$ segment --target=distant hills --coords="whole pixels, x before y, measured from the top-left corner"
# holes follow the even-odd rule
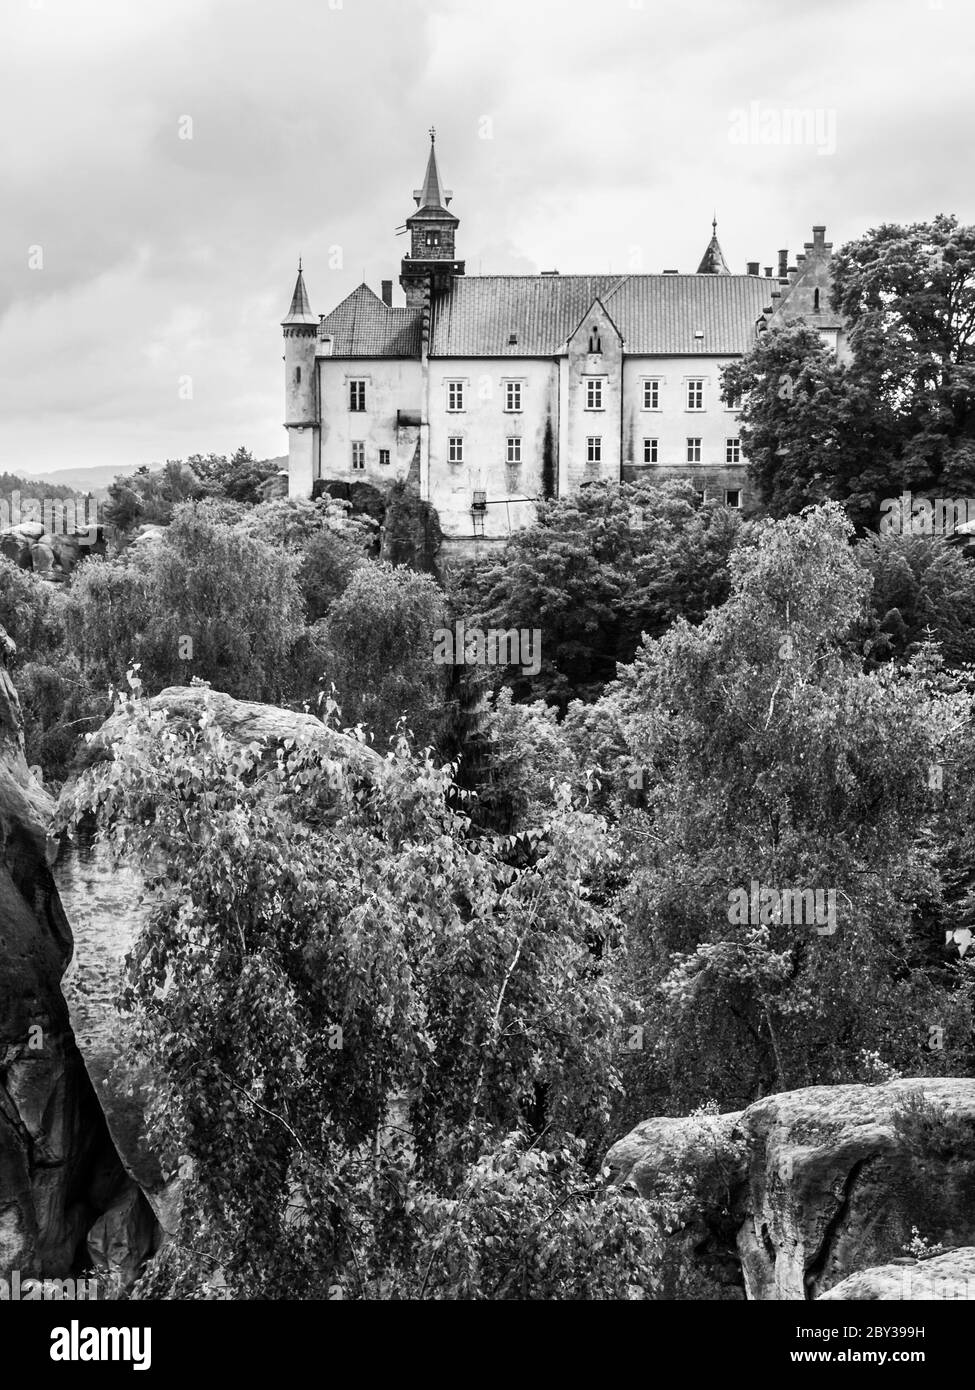
[[[24,482],[34,487],[47,483],[58,486],[70,488],[80,493],[92,493],[98,501],[107,498],[109,487],[117,476],[128,476],[135,472],[135,468],[128,469],[114,465],[97,465],[95,466],[68,468],[24,477]],[[288,456],[281,456],[268,461],[282,469],[288,469]],[[150,465],[150,472],[159,471],[163,464]]]

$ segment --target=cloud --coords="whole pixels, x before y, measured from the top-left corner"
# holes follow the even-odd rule
[[[280,319],[288,306],[297,255],[303,255],[314,310],[325,313],[361,281],[396,277],[405,242],[396,236],[423,172],[428,125],[436,123],[442,169],[461,220],[460,249],[472,273],[626,269],[637,250],[645,269],[695,268],[709,236],[713,208],[729,263],[772,262],[778,246],[797,247],[822,220],[837,244],[881,221],[925,219],[943,208],[975,221],[966,170],[972,101],[965,65],[975,25],[962,0],[828,0],[789,8],[773,0],[529,0],[93,0],[13,0],[5,7],[0,55],[0,154],[5,172],[5,213],[0,232],[0,468],[44,470],[83,463],[137,464],[242,443],[267,456],[283,452]],[[836,150],[824,158],[812,147],[730,142],[731,114],[756,102],[775,111],[797,106],[835,114]],[[192,399],[178,395],[184,378],[192,381]]]

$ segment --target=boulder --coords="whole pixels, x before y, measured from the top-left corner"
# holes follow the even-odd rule
[[[864,1270],[845,1279],[822,1295],[822,1299],[836,1301],[849,1300],[864,1301],[887,1300],[927,1301],[938,1300],[975,1300],[975,1247],[965,1247],[948,1251],[936,1257],[922,1260],[906,1259],[889,1264]]]
[[[138,1083],[128,1095],[111,1070],[118,1053],[121,1022],[113,1001],[124,962],[146,924],[148,908],[143,901],[143,879],[137,871],[114,865],[101,838],[79,835],[72,840],[63,839],[56,850],[54,875],[75,940],[75,953],[63,986],[78,1044],[90,1074],[116,1148],[127,1173],[143,1192],[158,1222],[164,1241],[175,1232],[180,1216],[181,1182],[177,1165],[165,1166],[146,1143],[144,1114]],[[151,700],[153,709],[164,708],[174,723],[197,726],[207,704],[223,733],[243,748],[257,740],[271,746],[286,738],[305,739],[346,765],[382,770],[383,764],[378,755],[352,738],[330,729],[312,715],[241,701],[203,687],[173,687]],[[124,716],[113,715],[90,740],[77,771],[113,756],[113,746],[122,732]]]
[[[699,1179],[702,1145],[700,1117],[648,1120],[614,1146],[607,1158],[613,1181],[657,1201],[683,1185],[696,1195],[681,1211],[686,1224],[667,1239],[683,1286],[713,1275],[713,1261],[701,1232],[714,1242],[732,1223],[743,1291],[750,1300],[816,1300],[856,1272],[903,1258],[916,1228],[927,1242],[954,1248],[975,1244],[975,1080],[964,1078],[911,1078],[875,1085],[822,1086],[769,1096],[738,1113],[713,1118],[714,1146],[725,1154],[728,1188],[716,1193]]]
[[[35,542],[30,548],[32,567],[35,573],[45,575],[50,574],[54,567],[55,555],[54,551],[50,545],[39,542]]]
[[[45,856],[46,835],[53,811],[52,800],[33,778],[25,760],[20,706],[7,666],[16,649],[0,627],[0,1277],[8,1278],[15,1268],[25,1277],[65,1277],[83,1256],[85,1230],[97,1213],[90,1194],[92,1169],[110,1147],[104,1123],[71,1032],[60,981],[73,944]]]

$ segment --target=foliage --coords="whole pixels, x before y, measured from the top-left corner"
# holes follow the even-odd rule
[[[381,761],[361,743],[334,733],[242,748],[227,741],[208,711],[194,728],[147,706],[133,677],[133,694],[118,703],[125,724],[110,761],[93,767],[62,800],[58,829],[95,815],[113,853],[142,867],[151,909],[120,999],[126,1022],[125,1056],[138,1071],[148,1108],[148,1139],[164,1161],[186,1173],[182,1235],[159,1277],[184,1290],[202,1279],[199,1252],[220,1269],[229,1289],[250,1296],[400,1293],[514,1296],[532,1280],[531,1296],[606,1296],[640,1280],[649,1247],[638,1212],[584,1184],[573,1134],[600,1153],[617,1082],[614,1055],[620,1012],[587,944],[607,930],[589,895],[611,862],[602,823],[560,797],[551,812],[536,861],[520,870],[507,864],[504,839],[472,836],[467,818],[451,809],[451,774],[399,744]],[[511,1287],[503,1283],[518,1234],[524,1245]],[[583,1255],[591,1241],[593,1266],[587,1275]],[[504,1137],[527,1128],[528,1142]]]
[[[498,680],[511,685],[517,698],[542,698],[563,710],[573,695],[592,700],[615,674],[617,663],[631,660],[644,631],[657,637],[680,613],[696,621],[727,592],[727,560],[740,528],[738,513],[722,507],[699,507],[689,484],[669,483],[658,486],[592,486],[570,497],[540,505],[538,524],[512,536],[499,561],[482,563],[459,584],[455,600],[483,628],[541,630],[541,668],[537,676],[524,675],[518,668],[498,672]]]
[[[954,216],[939,214],[930,223],[885,224],[841,248],[832,261],[834,308],[845,317],[851,358],[847,364],[831,360],[814,329],[793,323],[763,334],[753,351],[724,372],[725,399],[742,394],[741,438],[759,493],[773,515],[781,516],[827,498],[843,500],[859,526],[876,527],[882,499],[908,491],[927,496],[971,497],[975,488],[975,380],[975,226],[960,226]]]
[[[444,726],[444,696],[448,668],[434,664],[434,633],[447,624],[443,595],[432,578],[405,568],[369,561],[356,568],[347,587],[332,605],[323,627],[329,679],[334,681],[347,716],[353,723],[367,725],[382,746],[393,736],[403,715],[419,743],[435,743]]]
[[[767,1091],[846,1080],[866,1046],[900,1069],[964,1070],[967,1065],[971,983],[964,971],[945,962],[933,973],[916,906],[940,899],[941,879],[927,834],[936,813],[928,772],[969,719],[969,699],[943,678],[931,652],[904,668],[865,669],[863,658],[843,645],[851,626],[864,621],[867,580],[848,546],[849,528],[838,509],[827,507],[758,530],[756,545],[743,546],[732,557],[732,597],[696,629],[680,621],[660,640],[648,643],[606,698],[624,732],[628,754],[609,768],[633,877],[618,909],[628,923],[627,984],[642,1000],[635,1021],[647,1027],[646,1049],[629,1060],[628,1090],[637,1107],[685,1106],[712,1095],[733,1109]],[[754,884],[834,894],[835,932],[826,921],[790,924],[771,910],[733,917],[731,895]],[[634,765],[645,772],[639,807],[627,807],[628,772]],[[937,1056],[926,1051],[931,1023],[943,1024],[948,1043]]]

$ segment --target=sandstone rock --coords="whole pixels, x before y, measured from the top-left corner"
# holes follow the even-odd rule
[[[648,1197],[660,1196],[662,1177],[674,1188],[683,1175],[697,1194],[688,1211],[691,1236],[726,1231],[730,1212],[745,1292],[751,1300],[815,1299],[861,1270],[901,1258],[916,1226],[929,1243],[957,1247],[975,1244],[975,1080],[964,1078],[913,1078],[876,1085],[821,1086],[767,1097],[738,1114],[723,1116],[724,1128],[715,1126],[715,1143],[743,1146],[744,1159],[736,1185],[718,1201],[700,1181],[701,1120],[697,1118],[648,1120],[614,1146],[607,1159],[614,1181]],[[684,1285],[710,1274],[708,1246],[675,1233]]]
[[[659,1117],[645,1121],[611,1148],[605,1162],[612,1182],[672,1210],[659,1287],[652,1291],[654,1297],[665,1299],[741,1299],[745,1297],[741,1268],[734,1251],[735,1236],[741,1216],[734,1201],[747,1179],[747,1156],[740,1128],[740,1112],[678,1119]]]
[[[22,537],[7,530],[0,538],[0,554],[22,569],[29,569],[31,565],[30,543]]]
[[[26,1277],[62,1277],[72,1270],[89,1221],[96,1213],[87,1202],[88,1173],[95,1156],[108,1142],[104,1124],[70,1030],[59,981],[71,950],[71,937],[45,857],[45,839],[54,804],[29,773],[24,755],[20,705],[5,664],[15,649],[0,627],[0,1276],[7,1277],[16,1268]]]
[[[32,567],[36,573],[46,575],[52,571],[55,558],[54,552],[50,545],[37,542],[31,545],[31,551]]]
[[[140,874],[113,864],[101,840],[79,837],[59,845],[53,872],[75,940],[75,954],[63,984],[74,1030],[114,1142],[127,1172],[145,1195],[166,1238],[174,1233],[179,1221],[181,1185],[178,1170],[163,1167],[145,1141],[144,1113],[139,1094],[127,1096],[110,1070],[118,1054],[121,1023],[113,1002],[124,960],[144,929],[148,908],[142,901],[143,883]],[[329,729],[313,716],[255,703],[243,702],[203,687],[176,687],[165,690],[150,702],[154,709],[165,708],[173,721],[195,727],[207,703],[223,733],[242,747],[257,741],[272,744],[285,738],[304,739],[344,764],[381,770],[383,763],[376,753],[347,736]],[[79,765],[86,767],[112,756],[112,746],[121,734],[124,717],[115,715],[93,736]]]
[[[108,1280],[110,1287],[116,1280],[126,1289],[135,1283],[146,1260],[153,1251],[157,1237],[156,1223],[144,1196],[136,1184],[129,1181],[114,1203],[98,1218],[88,1234],[88,1250],[95,1269]]]
[[[867,1269],[848,1277],[822,1295],[822,1300],[854,1300],[863,1301],[886,1300],[928,1301],[937,1300],[975,1300],[975,1247],[966,1247],[948,1251],[937,1257],[920,1261],[911,1260]]]

